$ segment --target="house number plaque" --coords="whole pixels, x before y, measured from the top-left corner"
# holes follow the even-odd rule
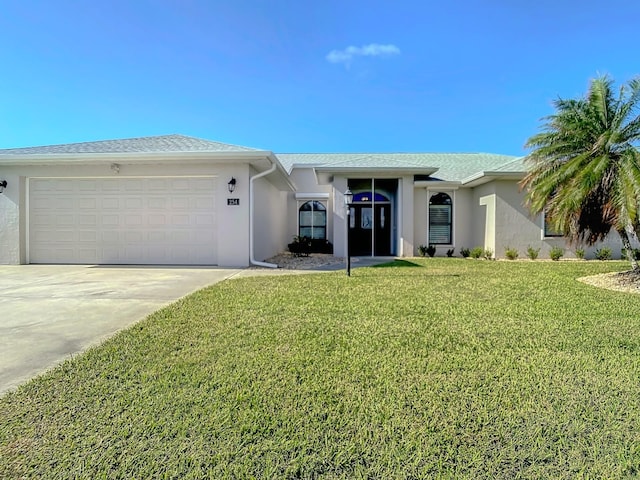
[[[238,198],[228,198],[227,201],[227,205],[230,206],[239,206],[240,204],[240,199]]]

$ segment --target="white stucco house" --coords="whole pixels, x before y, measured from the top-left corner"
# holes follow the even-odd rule
[[[346,255],[347,224],[343,193],[349,188],[354,194],[349,226],[351,254],[363,256],[415,256],[420,245],[435,244],[439,256],[448,250],[480,246],[502,257],[506,247],[517,248],[523,258],[528,245],[539,249],[543,259],[553,245],[565,246],[564,239],[546,231],[542,217],[530,217],[517,183],[526,173],[522,158],[496,154],[443,153],[282,154],[179,135],[0,150],[0,264],[136,264],[246,266],[260,262],[284,250],[296,234],[331,241],[336,256]],[[620,241],[614,234],[608,242],[619,253]]]

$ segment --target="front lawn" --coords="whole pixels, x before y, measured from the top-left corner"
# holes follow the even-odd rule
[[[189,296],[121,334],[0,399],[0,478],[472,478],[632,478],[640,474],[640,295],[601,290],[575,281],[577,277],[627,268],[623,262],[502,262],[436,258],[405,261],[386,267],[355,269],[349,279],[341,272],[312,275],[243,278],[227,281]]]

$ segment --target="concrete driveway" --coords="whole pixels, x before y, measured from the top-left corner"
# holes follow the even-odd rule
[[[144,267],[13,265],[0,267],[0,395],[71,356],[80,352],[140,320],[160,308],[198,289],[236,275],[242,270],[201,267]]]

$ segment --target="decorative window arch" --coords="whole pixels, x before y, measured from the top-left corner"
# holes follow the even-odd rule
[[[308,237],[314,239],[326,239],[327,221],[327,214],[325,205],[319,201],[313,200],[302,204],[299,209],[299,236],[304,237]]]
[[[452,199],[447,193],[441,192],[431,196],[429,202],[429,244],[440,245],[448,245],[452,244]]]

